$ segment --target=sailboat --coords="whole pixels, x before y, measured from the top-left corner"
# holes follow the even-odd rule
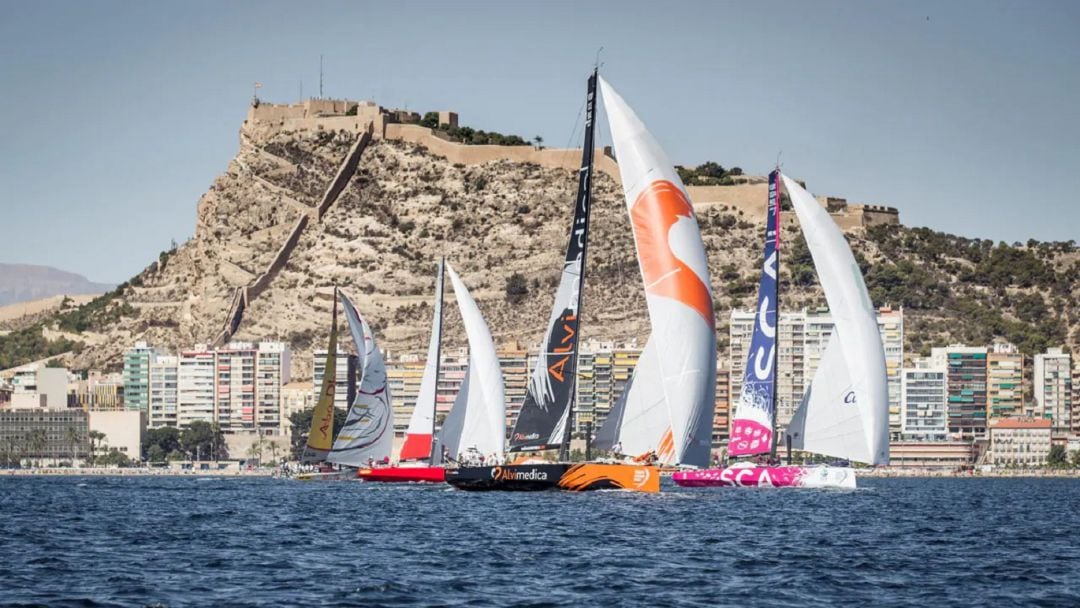
[[[335,287],[333,303],[332,323],[326,360],[326,368],[318,399],[313,411],[304,451],[301,458],[301,463],[306,464],[324,463],[333,445],[334,433],[333,425],[334,419],[334,402],[336,378],[336,361],[338,332],[337,313],[337,291]]]
[[[603,97],[616,150],[623,187],[633,229],[652,330],[629,383],[597,434],[597,447],[668,466],[707,467],[710,450],[716,371],[715,323],[712,292],[705,251],[696,217],[680,178],[656,139],[613,88],[601,79]]]
[[[374,462],[388,460],[392,450],[393,440],[393,424],[390,393],[385,364],[370,327],[345,293],[339,293],[340,299],[359,360],[360,379],[356,396],[350,407],[345,423],[338,433],[326,458],[327,462],[346,467],[359,468],[368,466]],[[332,369],[328,364],[326,376],[332,375]]]
[[[442,325],[443,316],[444,260],[440,259],[438,266],[434,312],[426,363],[417,398],[397,463],[391,466],[361,468],[358,472],[358,477],[366,481],[393,482],[443,482],[445,477],[440,455],[434,448],[434,437],[436,422],[436,406],[437,390],[440,368]]]
[[[584,142],[575,207],[560,280],[549,321],[516,423],[511,433],[509,452],[521,454],[558,449],[560,463],[550,463],[537,459],[522,457],[516,463],[465,467],[448,470],[447,481],[456,487],[473,490],[535,491],[557,489],[573,490],[618,489],[659,491],[659,472],[653,467],[637,464],[567,463],[577,382],[577,370],[591,200],[591,185],[593,168],[597,75],[595,69],[587,84]]]
[[[466,332],[469,346],[468,369],[451,409],[437,435],[434,450],[436,464],[449,460],[458,463],[470,457],[498,458],[503,453],[505,442],[505,389],[501,370],[491,333],[479,309],[464,283],[449,263],[445,266],[450,278]],[[450,482],[453,469],[446,469],[446,480]]]
[[[817,371],[787,429],[785,439],[788,447],[835,458],[875,465],[888,463],[888,407],[885,360],[874,311],[858,265],[843,235],[824,208],[803,187],[778,171],[770,173],[768,216],[765,239],[765,256],[754,328],[743,385],[732,426],[729,455],[737,457],[776,454],[776,372],[778,288],[778,252],[780,229],[780,181],[790,196],[812,256],[836,325]],[[741,461],[726,468],[675,472],[672,479],[681,486],[824,487],[855,488],[855,470],[846,466],[770,466]]]

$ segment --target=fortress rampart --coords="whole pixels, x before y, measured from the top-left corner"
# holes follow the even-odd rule
[[[446,158],[449,162],[471,165],[500,161],[531,163],[547,168],[558,168],[574,171],[580,166],[580,150],[539,148],[527,146],[470,145],[449,141],[429,128],[403,121],[416,121],[419,114],[402,110],[388,110],[370,101],[309,99],[297,104],[276,104],[260,103],[251,105],[242,132],[255,140],[278,131],[344,131],[360,136],[370,128],[371,138],[402,141],[424,146],[430,153]],[[753,216],[764,214],[767,195],[767,180],[759,176],[744,176],[733,186],[687,186],[688,194],[695,205],[720,204]],[[851,204],[844,198],[821,196],[816,199],[826,208],[844,231],[884,224],[900,224],[897,208],[880,205]],[[595,169],[606,174],[617,182],[621,181],[616,161],[598,148],[595,158]],[[440,112],[440,122],[457,123],[457,115],[452,112]],[[321,203],[318,213],[325,212]]]

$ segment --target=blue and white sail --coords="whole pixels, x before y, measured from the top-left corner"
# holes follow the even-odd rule
[[[769,185],[763,263],[753,330],[741,391],[733,419],[728,453],[732,456],[744,456],[770,453],[773,447],[775,412],[779,282],[778,271],[780,228],[780,206],[779,170],[769,174]]]

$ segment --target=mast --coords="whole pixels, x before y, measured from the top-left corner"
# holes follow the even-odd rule
[[[438,383],[441,365],[441,341],[443,318],[443,311],[442,307],[443,299],[445,257],[440,257],[436,289],[437,299],[436,305],[439,310],[437,329],[438,334],[435,361],[435,371],[434,375],[435,385],[435,390],[432,397],[433,401],[432,408],[432,435],[429,464],[434,466],[437,460],[441,462],[441,454],[436,456],[436,445],[439,443],[436,436]],[[441,452],[441,443],[439,447]]]
[[[536,364],[532,370],[527,390],[510,437],[509,452],[557,450],[562,461],[567,458],[577,379],[580,318],[584,287],[584,272],[591,205],[591,179],[593,166],[595,113],[598,77],[596,69],[588,79],[585,126],[585,138],[573,214],[561,273],[546,331],[539,350]]]
[[[591,207],[591,179],[595,152],[594,144],[596,89],[598,73],[598,66],[594,66],[594,71],[588,80],[586,106],[585,133],[578,191],[579,208],[583,208],[585,212],[577,222],[581,224],[580,255],[580,268],[578,280],[577,307],[577,321],[579,329],[584,295],[588,226]],[[568,461],[572,424],[574,418],[578,379],[578,365],[580,349],[580,336],[578,336],[572,356],[573,362],[570,392],[567,408],[563,440],[560,446],[559,461]],[[571,230],[571,246],[568,250],[573,248],[573,242],[576,225]]]
[[[775,292],[776,328],[776,335],[775,339],[778,351],[781,319],[780,308],[780,275],[779,271],[781,262],[780,237],[782,232],[781,215],[781,201],[780,174],[779,165],[769,175],[769,194],[774,204],[775,210],[775,249],[776,263],[775,267],[777,271]],[[777,451],[778,385],[774,380],[772,395],[772,414],[771,418],[772,442],[770,452],[770,461],[775,459]],[[788,460],[790,465],[790,440],[787,445],[788,449]],[[778,367],[779,360],[778,352],[774,363]],[[778,368],[775,372],[778,378]]]

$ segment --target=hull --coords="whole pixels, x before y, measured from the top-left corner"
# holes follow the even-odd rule
[[[813,466],[752,466],[746,467],[734,466],[723,469],[710,469],[675,472],[672,477],[676,484],[685,487],[793,487],[816,488],[839,488],[854,489],[856,485],[856,475],[853,469],[845,467]]]
[[[357,477],[362,480],[371,482],[412,483],[445,483],[445,471],[444,467],[424,466],[414,467],[392,466],[374,468],[362,468],[358,470]]]
[[[558,463],[556,464],[511,465],[480,467],[465,467],[446,470],[446,482],[457,488],[472,491],[544,491],[549,490],[582,491],[614,489],[653,493],[659,492],[660,487],[659,470],[653,466],[625,464],[606,464],[594,463],[574,464]]]

